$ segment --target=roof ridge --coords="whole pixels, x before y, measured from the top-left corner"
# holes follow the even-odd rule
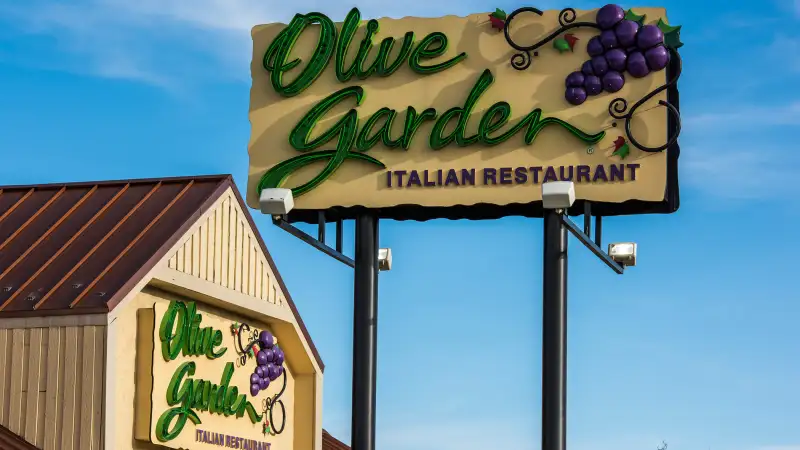
[[[74,244],[73,239],[86,239],[86,227],[94,227],[99,226],[112,209],[121,207],[126,211],[131,205],[119,205],[116,201],[119,196],[123,192],[129,193],[133,191],[128,188],[132,185],[138,189],[150,187],[148,193],[142,197],[137,197],[136,193],[133,198],[138,198],[138,202],[126,213],[125,217],[120,218],[118,213],[116,220],[122,220],[110,230],[104,227],[102,234],[109,236],[109,243],[112,238],[118,241],[127,239],[127,237],[115,232],[122,223],[129,224],[126,218],[137,212],[145,211],[145,208],[139,208],[143,204],[149,202],[153,194],[157,191],[159,187],[182,185],[191,186],[197,186],[206,185],[205,189],[200,191],[204,194],[195,197],[194,204],[200,203],[200,207],[194,207],[191,215],[188,210],[186,215],[180,216],[179,222],[173,219],[171,227],[168,227],[169,233],[160,236],[156,241],[151,244],[153,253],[164,252],[167,250],[162,250],[165,240],[176,240],[181,236],[177,236],[175,230],[185,230],[187,226],[186,221],[190,222],[197,217],[201,210],[206,208],[210,198],[213,200],[217,198],[221,190],[232,184],[232,175],[222,175],[220,176],[182,177],[173,177],[162,179],[148,179],[130,180],[132,183],[102,182],[97,182],[93,184],[83,183],[73,183],[67,184],[73,189],[66,189],[66,192],[74,192],[84,190],[89,190],[94,192],[93,196],[97,196],[95,188],[99,186],[106,190],[119,191],[115,196],[102,202],[103,207],[89,219],[84,221],[83,225],[73,234],[62,236],[65,238],[69,236],[68,244]],[[6,281],[7,285],[4,292],[8,292],[5,299],[0,302],[0,312],[4,316],[8,317],[15,316],[38,315],[51,315],[63,308],[39,308],[42,298],[33,306],[32,310],[27,308],[8,311],[6,307],[16,302],[18,303],[20,296],[25,294],[20,289],[25,288],[38,277],[43,275],[43,271],[39,270],[34,273],[27,273],[23,278],[25,283],[19,284],[22,279],[18,279],[16,283]],[[152,268],[152,252],[142,265],[132,274],[127,272],[117,280],[120,282],[119,288],[109,295],[102,308],[106,313],[115,305],[110,302],[123,290],[127,292],[147,273],[140,270],[145,267]],[[25,204],[32,201],[40,205],[34,205],[37,211],[32,214],[35,216],[43,210],[42,200],[32,200],[37,194],[34,193],[33,196],[23,196],[7,206],[18,209],[22,212],[22,208],[26,208]],[[57,283],[49,286],[47,293],[42,295],[50,296],[55,290],[63,287],[63,282],[67,281],[63,273],[67,271],[65,268],[63,272],[59,270],[49,275],[61,280]],[[116,261],[116,260],[109,264],[104,264],[105,268],[98,266],[97,270],[101,273],[84,274],[90,277],[86,279],[94,283],[103,278],[108,270],[110,270]],[[47,262],[47,264],[51,263],[54,258],[64,258],[71,250],[64,251],[62,245],[62,250],[56,251]],[[36,227],[37,220],[48,221],[51,213],[46,212],[26,228],[31,228]],[[74,313],[85,313],[84,308],[75,308],[76,305],[61,305],[61,307],[66,308]],[[6,188],[0,187],[0,198],[10,195],[19,195],[13,193],[13,191]],[[30,192],[38,191],[40,193],[48,192],[48,189],[36,189],[29,186],[24,189],[17,190],[16,193],[26,190]],[[39,297],[39,292],[43,292],[41,288],[38,292],[34,292],[30,295],[32,301]],[[45,186],[60,187],[59,192],[65,191],[65,185],[47,185]],[[125,255],[132,249],[129,245],[121,250]],[[81,265],[76,266],[71,257],[69,265],[73,270]],[[86,280],[81,280],[77,283],[81,286],[74,287],[74,289],[82,288]],[[135,278],[134,283],[131,285],[131,278]],[[30,215],[31,211],[26,211],[26,215]],[[46,266],[52,270],[53,265]],[[53,230],[47,230],[52,233],[57,232]],[[165,179],[168,183],[161,183]],[[20,208],[15,207],[22,203]],[[67,276],[73,275],[70,271]],[[15,236],[9,236],[9,238],[15,238]],[[165,198],[159,201],[166,201]],[[21,256],[25,252],[20,252]],[[153,217],[149,218],[159,220]],[[100,205],[92,205],[96,207]],[[50,228],[49,224],[46,228]],[[114,236],[110,235],[114,232]],[[18,263],[10,263],[16,265]],[[16,287],[17,291],[13,291]]]
[[[91,181],[65,182],[60,182],[33,184],[9,185],[0,185],[0,190],[5,191],[23,189],[49,189],[65,187],[68,188],[73,188],[97,186],[107,186],[132,184],[165,183],[195,180],[206,181],[217,179],[221,181],[233,178],[231,174],[207,174],[209,175],[160,177],[109,180]]]
[[[154,266],[165,257],[167,253],[187,232],[200,218],[220,197],[229,186],[234,187],[235,185],[231,175],[221,179],[219,184],[215,188],[213,192],[208,195],[200,206],[191,215],[185,216],[182,222],[169,237],[164,240],[162,244],[129,278],[107,303],[109,312],[114,309],[131,290],[137,284],[150,272]]]
[[[7,226],[2,235],[9,234],[8,239],[0,236],[0,245],[6,245],[10,250],[7,255],[32,256],[21,246],[48,241],[40,239],[43,232],[52,236],[63,223],[53,219],[54,209],[64,211],[69,204],[60,200],[71,194],[70,203],[90,195],[97,198],[97,191],[105,189],[119,192],[110,199],[103,202],[102,207],[91,218],[87,217],[67,242],[70,246],[54,252],[39,270],[26,269],[23,279],[12,282],[5,280],[0,293],[0,315],[5,317],[54,315],[71,311],[76,314],[101,309],[106,313],[114,309],[199,220],[229,188],[254,235],[297,323],[320,369],[324,371],[324,364],[292,297],[234,180],[231,174],[145,179],[18,186],[14,188],[0,186],[0,200],[8,194],[11,198],[1,205],[20,217]],[[136,221],[128,219],[149,209],[145,219],[163,223],[162,212],[157,214],[150,204],[154,201],[169,209],[192,186],[204,185],[185,209],[182,215],[171,217],[170,225],[154,236],[153,224],[142,223],[142,228],[129,228]],[[56,298],[56,290],[64,288],[69,280],[90,256],[102,253],[106,244],[122,252],[96,263],[82,275],[87,279],[72,280],[72,290],[81,289],[71,303],[48,308],[43,300]],[[119,221],[114,226],[106,225],[100,227],[99,241],[91,244],[87,240],[88,233],[100,224],[113,208],[117,208],[114,220]],[[125,266],[118,262],[137,252],[136,245],[147,239],[151,242],[138,252],[141,257],[130,269],[114,274],[116,268]],[[80,239],[80,251],[87,251],[80,260],[73,258],[66,269],[53,269],[69,253]],[[47,287],[48,291],[27,292],[31,284],[46,276],[59,281]],[[162,198],[153,201],[168,184],[174,190],[176,185],[187,184],[175,199]],[[0,265],[9,263],[0,273],[11,279],[11,270],[21,270],[22,263],[0,260]],[[134,187],[142,191],[131,196],[126,204],[117,204],[116,198],[130,193]],[[99,290],[100,283],[111,284],[112,291]],[[21,299],[27,299],[33,308],[19,307]],[[98,289],[92,295],[93,302],[85,303],[91,289]],[[131,239],[123,244],[112,245],[108,243]],[[101,307],[97,302],[95,294],[103,298]],[[51,195],[57,190],[60,194],[58,201]],[[32,229],[37,230],[27,234],[20,229]],[[92,191],[79,197],[80,190]],[[128,233],[120,232],[124,227],[129,227]],[[119,207],[127,211],[123,217]],[[44,224],[51,220],[56,226]],[[13,233],[7,231],[22,226]]]
[[[5,426],[0,424],[0,444],[5,444],[1,448],[5,450],[38,450],[38,448]],[[7,446],[11,444],[11,448]]]
[[[282,290],[286,297],[287,302],[310,348],[315,359],[323,372],[325,367],[321,357],[299,312],[287,286],[286,285],[268,249],[248,207],[232,178],[230,183],[236,199],[250,227],[253,231],[257,241],[260,247],[263,252],[279,286]]]
[[[108,302],[109,311],[113,310],[122,299],[167,253],[177,242],[219,198],[229,187],[233,193],[244,216],[256,239],[279,286],[286,297],[287,303],[300,329],[308,344],[314,358],[322,371],[324,371],[324,363],[318,350],[315,345],[294,301],[268,249],[248,207],[245,202],[232,176],[228,176],[224,179],[191,216],[187,216],[183,222],[170,237],[166,239],[161,247],[154,252],[150,259],[137,270],[116,294]]]

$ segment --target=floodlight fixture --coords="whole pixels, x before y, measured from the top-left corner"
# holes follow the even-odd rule
[[[259,201],[260,209],[263,214],[275,216],[280,216],[288,214],[294,208],[294,202],[292,193],[290,189],[278,188],[273,188],[269,189],[263,189],[260,194]]]
[[[574,183],[571,181],[554,181],[550,182],[542,183],[542,205],[544,209],[558,209],[563,210],[572,206],[575,200],[575,192]]]
[[[392,253],[391,248],[381,248],[378,252],[378,265],[379,271],[390,271],[392,266]]]
[[[608,254],[616,262],[625,266],[632,267],[636,265],[637,244],[632,242],[625,242],[621,243],[612,243],[608,245]]]

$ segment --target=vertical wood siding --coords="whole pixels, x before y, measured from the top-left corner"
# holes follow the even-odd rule
[[[65,327],[0,329],[0,423],[36,446],[46,450],[101,450],[102,444],[105,326],[69,326]]]
[[[182,246],[168,259],[168,267],[179,271],[259,299],[288,308],[288,304],[276,282],[265,256],[261,250],[256,237],[232,193],[227,191],[218,205],[201,223],[199,228],[184,241]]]

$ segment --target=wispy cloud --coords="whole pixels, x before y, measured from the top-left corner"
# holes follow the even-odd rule
[[[767,69],[775,72],[787,71],[792,75],[797,75],[800,71],[800,36],[781,33],[777,33],[767,51],[767,55],[771,60],[771,66]],[[799,5],[800,0],[795,0]],[[800,9],[798,9],[798,14],[800,14]]]
[[[0,23],[5,22],[5,34],[14,29],[21,34],[44,36],[52,39],[58,48],[53,50],[57,57],[49,54],[34,55],[35,60],[25,62],[40,65],[43,60],[54,66],[45,68],[87,73],[103,77],[135,80],[165,87],[211,78],[246,78],[250,54],[249,29],[255,23],[274,20],[275,16],[260,2],[244,0],[209,0],[157,2],[146,0],[135,2],[119,0],[83,0],[67,3],[34,0],[30,2],[15,2],[0,7]]]
[[[289,20],[295,12],[320,10],[338,19],[344,17],[351,4],[337,1],[299,0],[292,2],[267,2],[260,0],[76,0],[69,2],[56,2],[45,0],[30,0],[23,2],[0,2],[0,38],[17,39],[21,36],[37,36],[49,38],[56,45],[41,53],[35,53],[23,62],[41,67],[145,83],[176,91],[210,80],[248,82],[251,53],[250,29],[255,24]],[[681,158],[682,176],[691,184],[729,198],[750,198],[766,195],[768,186],[784,182],[790,189],[793,175],[784,161],[789,153],[775,145],[766,148],[760,143],[737,143],[734,148],[726,148],[711,138],[702,140],[714,143],[710,147],[693,138],[693,134],[712,136],[753,126],[794,127],[800,125],[800,99],[788,92],[783,104],[745,107],[740,103],[730,108],[738,99],[726,99],[724,104],[712,105],[694,114],[684,116],[684,151]],[[473,12],[481,6],[478,0],[456,3],[451,0],[438,3],[421,0],[390,2],[386,0],[365,0],[358,3],[362,13],[368,17],[401,17],[407,15],[434,16],[453,13],[464,14]],[[800,72],[800,51],[800,38],[778,35],[768,52],[775,63]],[[728,27],[752,27],[752,22],[730,21]]]
[[[735,128],[740,128],[744,125],[755,126],[775,126],[800,125],[800,99],[786,104],[770,105],[757,105],[745,104],[731,105],[727,108],[713,108],[697,114],[684,117],[683,122],[684,126],[697,129],[706,132],[710,129]]]
[[[721,147],[717,145],[691,145],[683,148],[681,154],[682,179],[693,187],[715,197],[730,200],[774,199],[776,192],[781,193],[781,199],[789,197],[794,198],[800,191],[800,185],[796,181],[796,167],[800,167],[800,158],[785,149],[754,146],[741,148],[733,147]]]
[[[250,30],[256,24],[289,21],[295,12],[320,11],[340,20],[351,7],[351,3],[316,0],[298,0],[291,2],[267,2],[260,0],[79,0],[65,3],[42,0],[30,0],[23,2],[3,2],[0,6],[0,35],[12,33],[45,36],[54,40],[58,48],[47,55],[36,55],[24,62],[45,68],[85,73],[104,77],[127,79],[168,87],[178,87],[207,79],[249,81],[249,63],[251,56]],[[401,17],[407,15],[434,16],[445,14],[474,12],[475,2],[444,1],[439,3],[417,0],[394,2],[383,0],[359,1],[359,7],[365,17]]]
[[[800,96],[789,87],[796,84],[800,69],[800,36],[796,36],[790,31],[780,31],[775,35],[771,35],[776,20],[786,21],[786,17],[747,17],[740,15],[721,16],[718,21],[726,27],[725,37],[733,33],[741,38],[752,39],[758,36],[762,39],[745,46],[738,46],[736,51],[755,56],[742,70],[739,76],[729,76],[730,64],[708,64],[695,70],[703,75],[700,79],[714,81],[713,95],[699,90],[703,104],[693,104],[690,113],[685,107],[682,119],[681,177],[684,184],[716,198],[734,201],[759,199],[764,200],[774,197],[776,190],[797,195],[800,191],[794,168],[800,166],[800,160],[792,135],[800,126]],[[800,8],[800,0],[777,0],[795,2]],[[770,30],[769,35],[756,30]]]
[[[746,16],[736,12],[730,12],[726,11],[721,13],[710,19],[711,23],[708,26],[692,29],[693,42],[723,41],[729,41],[731,38],[731,33],[752,33],[754,30],[765,29],[781,22],[786,19],[779,17],[772,17]],[[790,0],[799,2],[800,0]]]

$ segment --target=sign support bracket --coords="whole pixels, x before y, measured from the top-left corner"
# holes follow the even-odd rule
[[[318,238],[315,238],[286,221],[284,217],[278,216],[273,216],[273,224],[284,230],[320,251],[352,268],[355,268],[355,261],[342,253],[342,221],[337,221],[336,239],[337,237],[336,249],[327,246],[324,241],[325,237],[325,228],[324,213],[320,213],[320,220],[318,232]]]
[[[624,274],[624,266],[614,260],[600,248],[602,223],[600,217],[596,217],[595,230],[595,241],[591,240],[591,205],[587,201],[584,205],[584,229],[582,230],[564,214],[564,210],[545,210],[544,221],[543,294],[542,388],[542,450],[566,450],[567,362],[567,277],[568,233],[573,235],[608,266],[618,274]]]
[[[559,219],[568,232],[572,234],[603,262],[618,274],[624,274],[624,266],[621,264],[613,260],[610,255],[604,251],[599,247],[601,226],[600,225],[599,216],[596,226],[596,236],[594,241],[573,222],[567,217],[563,215],[559,215]]]
[[[335,249],[325,244],[325,213],[321,210],[318,214],[318,229],[316,238],[289,223],[284,216],[273,216],[273,223],[309,245],[354,269],[354,297],[352,411],[352,429],[351,446],[352,450],[375,450],[376,406],[377,351],[378,278],[379,272],[379,219],[374,211],[368,211],[358,215],[355,221],[355,258],[351,259],[342,253],[343,243],[343,222],[340,218],[336,222]]]

